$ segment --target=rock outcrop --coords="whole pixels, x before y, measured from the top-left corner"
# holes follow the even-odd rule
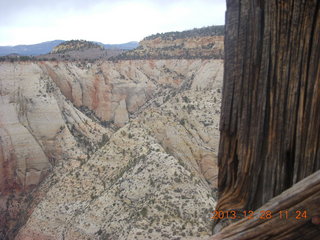
[[[197,84],[198,79],[202,79],[206,77],[210,77],[209,73],[216,72],[215,67],[222,67],[214,61],[205,61],[199,60],[142,60],[111,62],[103,62],[96,64],[78,64],[58,62],[44,62],[39,64],[55,83],[59,88],[65,97],[71,101],[77,107],[86,107],[94,112],[95,115],[101,120],[109,123],[113,123],[119,127],[123,126],[128,120],[128,116],[134,113],[148,101],[158,96],[167,94],[170,90],[180,88],[183,84],[192,82],[194,77],[195,82],[192,84]]]
[[[60,44],[52,49],[51,53],[64,53],[77,50],[78,51],[82,51],[86,49],[90,49],[91,50],[97,48],[103,50],[104,48],[104,47],[96,43],[88,41],[82,40],[70,40],[72,41],[67,41]]]
[[[0,112],[0,190],[0,203],[1,227],[11,226],[10,219],[14,221],[20,209],[19,204],[15,202],[16,197],[29,192],[40,183],[56,163],[63,160],[78,159],[84,160],[97,149],[104,136],[108,136],[112,132],[86,116],[73,106],[61,93],[49,77],[44,73],[39,65],[32,63],[19,64],[4,63],[0,65],[0,83],[1,87],[0,98],[1,105]]]
[[[130,232],[127,227],[136,221],[146,222],[145,208],[158,185],[154,184],[166,175],[166,186],[160,186],[162,194],[155,197],[160,205],[168,204],[158,220],[156,209],[150,213],[164,229],[150,236],[162,236],[168,239],[172,236],[189,236],[198,232],[190,226],[199,226],[203,236],[208,235],[211,224],[204,212],[209,213],[214,206],[215,202],[212,192],[216,185],[216,155],[218,140],[218,122],[223,61],[218,60],[150,60],[86,63],[47,62],[5,63],[0,64],[1,103],[0,184],[1,189],[0,206],[2,233],[1,237],[12,238],[30,215],[28,223],[19,235],[23,239],[31,234],[39,239],[45,239],[49,236],[59,239],[64,234],[66,226],[73,226],[68,233],[69,239],[74,239],[75,234],[72,229],[79,229],[78,222],[73,222],[80,210],[83,218],[97,214],[89,209],[94,200],[103,194],[107,194],[106,189],[113,189],[112,196],[104,196],[103,207],[110,208],[109,203],[115,204],[116,199],[120,200],[118,211],[123,208],[130,212],[132,217],[122,224],[113,226],[109,232],[103,222],[112,220],[104,217],[97,223],[99,233],[111,234],[120,238]],[[119,195],[118,188],[125,189],[126,194],[139,194],[129,187],[131,180],[137,188],[141,188],[140,178],[153,179],[148,187],[148,194],[139,197],[140,204],[136,209],[143,212],[138,217],[134,208],[129,210],[122,200],[123,196]],[[170,205],[183,203],[178,200],[182,195],[188,198],[193,194],[198,195],[199,201],[194,198],[180,210],[187,218],[172,211]],[[189,211],[192,207],[199,212],[192,217],[192,222],[186,228]],[[149,169],[141,175],[130,175],[137,165],[141,169]],[[171,227],[177,223],[176,234],[170,233],[167,224]],[[98,148],[108,141],[107,145],[87,160]],[[78,237],[88,236],[95,238],[93,232],[88,232]],[[39,230],[45,222],[47,226],[40,235]],[[127,176],[125,181],[119,181],[119,175]],[[174,172],[166,173],[167,168],[172,168]],[[170,199],[173,190],[176,198]],[[202,219],[197,225],[196,222],[200,215]],[[138,223],[137,229],[146,225]],[[57,231],[53,230],[55,226],[61,226]],[[43,181],[40,190],[36,187]],[[143,231],[143,237],[150,233]],[[38,215],[40,210],[47,213]],[[46,222],[47,216],[52,224]],[[66,209],[61,212],[61,205]],[[141,231],[136,229],[136,236]],[[118,230],[120,235],[114,235]],[[64,223],[59,222],[66,218]]]
[[[156,34],[145,38],[139,43],[139,47],[133,50],[125,52],[111,59],[178,59],[200,59],[198,58],[207,59],[223,59],[224,55],[224,26],[213,26],[209,27],[179,32],[172,32],[160,34]]]
[[[222,75],[223,25],[194,30],[156,35],[145,38],[140,47],[133,51],[134,60],[119,60],[127,57],[118,58],[113,61],[97,61],[113,55],[112,51],[102,49],[95,44],[84,41],[69,41],[59,46],[50,54],[34,57],[15,57],[2,59],[0,69],[0,238],[12,240],[19,231],[17,239],[91,239],[156,238],[169,239],[194,236],[205,237],[210,233],[211,223],[208,215],[215,205],[215,191],[217,183],[216,153],[218,146],[218,124]],[[51,59],[50,63],[40,59]]]
[[[109,49],[105,49],[102,43],[98,43],[82,40],[73,40],[69,41],[65,41],[54,47],[50,53],[46,54],[39,55],[31,58],[31,60],[37,60],[70,61],[86,61],[94,62],[95,60],[102,59],[106,60],[110,57],[114,57],[121,53],[125,52],[125,50],[116,48]],[[9,60],[17,60],[14,58],[9,58]],[[29,57],[22,57],[27,60]],[[112,45],[108,46],[111,47]],[[1,57],[0,60],[1,62]]]
[[[215,191],[217,182],[216,154],[219,136],[218,126],[219,120],[223,60],[199,60],[191,62],[183,60],[186,70],[191,65],[198,70],[193,78],[186,78],[175,88],[171,88],[167,94],[159,95],[151,99],[133,115],[129,123],[117,130],[111,137],[109,141],[88,160],[84,162],[76,160],[60,163],[40,187],[39,194],[43,196],[26,223],[19,232],[16,239],[149,239],[175,239],[179,238],[194,239],[206,239],[211,233],[212,223],[208,217],[215,205]],[[156,61],[151,64],[147,61],[139,61],[140,68],[146,68],[146,63],[150,64],[150,71],[144,70],[145,74],[156,71],[155,66],[176,66],[176,72],[183,65],[176,61]],[[120,107],[125,101],[119,97]],[[123,66],[130,66],[131,62],[123,63]]]

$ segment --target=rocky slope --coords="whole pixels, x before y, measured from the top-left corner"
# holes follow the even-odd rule
[[[0,113],[0,188],[1,195],[0,200],[1,227],[11,225],[10,219],[14,221],[19,211],[19,204],[15,200],[25,193],[36,187],[58,161],[73,159],[85,159],[97,149],[99,145],[112,132],[86,116],[74,107],[72,103],[65,98],[47,75],[42,70],[41,66],[33,63],[20,64],[2,63],[0,67],[0,100],[1,104]]]
[[[130,122],[117,130],[111,137],[107,144],[100,149],[87,161],[72,160],[60,163],[40,187],[41,202],[34,209],[28,221],[15,239],[154,239],[205,238],[210,235],[211,225],[208,215],[215,205],[215,193],[217,172],[216,163],[216,154],[219,135],[218,128],[222,74],[222,60],[197,61],[184,61],[199,67],[196,76],[190,79],[184,79],[177,87],[168,89],[167,93],[153,98],[134,114]],[[154,66],[172,66],[174,62],[157,61]],[[140,61],[140,67],[144,66],[149,61]],[[180,66],[179,61],[175,61],[175,66]],[[131,64],[127,61],[126,66]]]
[[[4,63],[0,64],[1,104],[1,156],[0,160],[1,182],[1,232],[11,238],[31,213],[31,216],[26,226],[20,231],[18,239],[24,239],[28,236],[34,236],[30,239],[45,239],[46,235],[50,239],[75,238],[75,229],[85,228],[81,224],[91,222],[92,216],[96,219],[97,212],[117,205],[118,215],[112,214],[102,216],[93,229],[78,236],[82,237],[98,238],[97,231],[102,236],[108,234],[122,240],[122,236],[161,236],[168,239],[174,236],[190,236],[194,234],[206,235],[209,231],[210,222],[205,214],[213,208],[215,202],[212,192],[216,183],[215,153],[217,149],[220,88],[222,77],[222,60],[142,60],[138,61],[100,62],[93,64],[50,62],[26,63]],[[87,161],[87,157],[110,138],[109,142]],[[153,229],[145,229],[149,217],[154,220]],[[35,188],[45,177],[48,172],[52,172],[39,189]],[[131,224],[137,224],[133,234],[130,229]],[[179,213],[172,210],[174,205],[180,207]],[[126,199],[132,199],[131,194],[136,195],[130,204]],[[144,183],[141,179],[150,179]],[[172,232],[173,225],[176,230]]]
[[[178,59],[200,59],[198,58],[207,59],[222,59],[224,54],[224,26],[212,26],[203,28],[190,30],[181,32],[172,32],[160,34],[156,34],[145,38],[139,43],[139,47],[133,50],[125,52],[111,59]]]
[[[122,126],[128,122],[130,115],[134,113],[148,101],[158,96],[167,94],[170,90],[178,88],[198,81],[202,78],[209,77],[218,65],[213,61],[191,60],[161,60],[157,61],[147,60],[134,60],[136,61],[105,62],[101,62],[97,64],[79,64],[56,62],[46,62],[41,64],[42,67],[59,88],[66,98],[70,100],[75,106],[89,109],[93,111],[96,116],[107,124],[113,123],[117,126]]]
[[[214,208],[217,171],[216,164],[216,154],[218,146],[218,124],[223,60],[205,60],[203,53],[223,49],[221,37],[216,35],[224,28],[213,27],[177,33],[160,34],[146,38],[143,46],[147,46],[147,52],[137,55],[140,59],[109,61],[35,61],[18,58],[11,62],[0,63],[0,216],[0,239],[13,239],[17,234],[17,239],[109,239],[152,238],[171,239],[198,235],[204,237],[210,233],[209,211]],[[62,59],[64,54],[94,54],[93,50],[102,50],[84,42],[71,42],[69,47],[68,42],[51,54]],[[159,51],[170,53],[170,60],[144,60],[145,56],[158,46]],[[197,59],[177,59],[186,55],[175,51],[181,48],[199,53]],[[213,46],[211,37],[219,40]]]
[[[69,40],[71,41],[66,41],[53,48],[51,52],[47,54],[36,56],[35,58],[39,60],[50,59],[66,61],[75,61],[79,60],[92,61],[99,59],[107,59],[110,57],[115,56],[125,51],[121,49],[108,49],[108,50],[104,48],[103,44],[100,44],[88,41],[82,40]]]
[[[89,41],[81,40],[71,40],[62,43],[52,49],[51,53],[64,53],[70,51],[77,50],[79,51],[87,49],[92,49],[97,48],[102,50],[104,47],[100,45]]]

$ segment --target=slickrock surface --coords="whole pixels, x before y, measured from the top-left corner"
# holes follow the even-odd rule
[[[110,134],[109,131],[87,117],[74,107],[60,92],[45,73],[44,73],[39,65],[31,63],[25,64],[7,64],[5,63],[0,65],[1,77],[0,75],[1,93],[0,97],[1,105],[0,113],[1,135],[1,146],[3,154],[0,160],[2,175],[8,174],[5,178],[1,176],[1,190],[6,189],[4,182],[10,182],[19,185],[23,188],[39,183],[41,172],[49,169],[54,163],[63,159],[72,159],[79,158],[86,159],[92,148],[99,143],[103,134]],[[77,132],[79,138],[83,137],[86,142],[84,145],[75,137],[73,132]],[[15,172],[14,176],[10,175],[9,172]],[[10,168],[9,165],[17,167],[14,169]],[[7,162],[8,166],[4,166]]]
[[[194,77],[195,84],[201,84],[199,79],[206,78],[212,78],[211,74],[215,74],[216,68],[222,66],[213,61],[191,60],[130,60],[132,61],[107,62],[103,62],[96,64],[90,64],[55,62],[46,62],[41,65],[44,70],[56,84],[64,95],[68,99],[77,107],[86,107],[94,112],[97,117],[109,123],[114,123],[121,128],[128,120],[128,116],[136,111],[141,107],[149,100],[157,96],[166,94],[171,88],[177,88],[182,86],[183,82],[190,83]]]
[[[124,61],[117,64],[105,62],[100,65],[102,75],[111,74],[118,77],[119,85],[113,78],[109,77],[110,88],[109,99],[114,99],[116,107],[111,107],[107,116],[112,117],[119,107],[125,105],[130,121],[115,132],[104,146],[94,153],[92,157],[85,161],[78,159],[60,161],[40,187],[34,201],[40,203],[32,205],[29,218],[15,239],[169,239],[204,239],[211,234],[211,222],[208,214],[215,208],[215,195],[217,172],[216,154],[218,146],[219,132],[218,132],[223,64],[222,60],[161,60],[157,61]],[[77,91],[82,93],[78,103],[81,107],[86,98],[87,108],[91,109],[93,101],[88,99],[94,88],[86,87],[87,91]],[[46,62],[42,69],[56,69],[58,74],[71,65],[55,67]],[[77,104],[75,91],[61,91]],[[95,90],[97,95],[106,88],[104,80]],[[148,92],[141,101],[139,92]],[[163,75],[167,68],[171,73],[171,82],[169,75]],[[101,106],[100,97],[95,106]],[[122,69],[118,75],[114,69]],[[79,81],[84,84],[90,84],[90,78],[86,83]],[[79,75],[87,70],[79,70]],[[71,81],[68,74],[66,80]]]
[[[1,63],[0,68],[0,100],[1,104],[0,113],[0,214],[0,229],[15,224],[20,204],[25,204],[24,200],[16,202],[16,198],[23,197],[18,193],[28,192],[42,180],[58,161],[70,159],[85,159],[97,149],[99,143],[112,132],[93,121],[78,110],[63,96],[48,76],[44,73],[39,65],[31,63],[22,64]]]
[[[219,134],[218,130],[223,66],[223,60],[143,60],[111,62],[82,63],[49,62],[0,64],[1,104],[1,141],[0,170],[6,174],[1,181],[1,212],[6,229],[11,228],[12,237],[24,223],[25,219],[30,215],[28,221],[21,229],[16,239],[144,239],[174,239],[180,237],[205,237],[210,234],[211,224],[208,215],[215,205],[215,194],[217,173],[216,162]],[[19,196],[17,191],[6,194],[5,189],[12,190],[12,186],[31,193]],[[29,191],[43,179],[43,183],[36,190]]]

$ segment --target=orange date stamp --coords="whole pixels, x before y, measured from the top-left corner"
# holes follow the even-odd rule
[[[210,218],[211,220],[224,219],[258,219],[265,220],[274,218],[285,219],[289,219],[303,220],[307,219],[308,215],[306,210],[299,210],[291,212],[287,210],[281,210],[277,212],[272,212],[268,210],[264,211],[232,211],[234,210],[228,211],[218,211],[216,210],[210,213]]]

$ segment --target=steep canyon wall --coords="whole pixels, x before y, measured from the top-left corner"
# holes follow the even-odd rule
[[[193,182],[186,190],[188,195],[197,188],[193,181],[203,181],[201,191],[206,192],[211,196],[211,189],[216,188],[216,154],[218,148],[218,126],[223,60],[135,60],[135,61],[97,62],[93,64],[80,62],[15,62],[15,63],[0,63],[0,76],[1,95],[0,95],[1,109],[0,110],[0,203],[1,225],[2,237],[11,238],[25,222],[30,214],[32,216],[29,224],[19,236],[36,236],[31,234],[38,234],[39,221],[45,223],[43,217],[50,220],[47,224],[47,233],[51,232],[54,225],[52,221],[62,203],[75,212],[69,214],[76,214],[83,205],[90,206],[92,197],[102,195],[98,183],[104,185],[117,180],[116,173],[126,168],[131,169],[131,161],[141,155],[147,156],[150,153],[150,161],[155,161],[156,148],[151,155],[150,145],[157,144],[157,151],[165,153],[160,157],[166,167],[168,154],[173,155],[174,166],[179,163],[190,165],[188,174],[196,177],[191,182]],[[130,132],[130,139],[133,135],[140,136],[135,143],[145,146],[146,152],[138,150],[138,146],[132,144],[123,145],[121,138],[126,138],[120,132]],[[81,193],[84,197],[80,205],[69,205],[65,202],[66,196],[59,195],[60,193],[71,194],[68,198],[77,203],[78,195],[74,195],[74,190],[79,188],[87,192]],[[62,227],[54,236],[59,239],[71,222],[67,218],[64,225],[58,222],[67,216],[60,213],[57,224]],[[208,210],[214,205],[214,198],[202,199],[197,206],[200,209],[205,206]],[[112,139],[114,142],[109,148],[111,149],[96,153],[96,156],[90,163],[86,163],[98,149]],[[132,130],[121,130],[132,118],[138,119]],[[39,214],[40,209],[34,210],[37,204],[43,202],[48,207],[42,208],[48,215]],[[73,182],[77,182],[80,174],[90,174],[84,178],[86,182],[78,181],[79,186],[76,183],[70,185],[70,175]],[[205,227],[207,235],[211,231],[207,223],[201,221],[199,227]],[[101,162],[105,169],[116,169],[110,173],[102,170]],[[103,162],[113,156],[117,162]],[[216,115],[213,121],[209,121],[209,115]],[[151,173],[163,171],[154,167]],[[178,168],[176,169],[177,174],[185,174]],[[38,185],[44,181],[43,185],[38,192]],[[173,194],[164,189],[166,195]],[[119,152],[112,153],[112,147]],[[124,153],[131,153],[123,158]],[[164,111],[162,105],[168,106]],[[193,113],[192,119],[187,116]],[[71,240],[75,236],[71,233]]]

